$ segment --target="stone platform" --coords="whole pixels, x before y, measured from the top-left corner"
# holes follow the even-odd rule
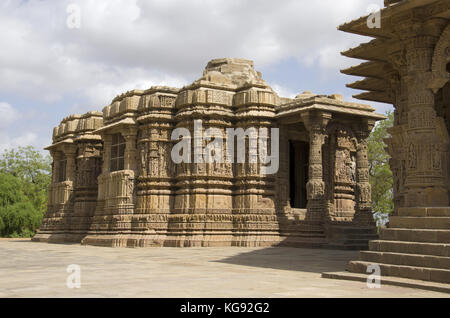
[[[379,289],[369,289],[363,282],[322,279],[321,272],[334,272],[344,269],[348,261],[357,257],[357,252],[336,250],[292,248],[287,247],[267,248],[224,247],[212,248],[134,248],[122,249],[90,246],[50,244],[33,242],[15,239],[2,239],[0,243],[0,297],[192,297],[196,298],[215,297],[410,297],[449,297],[450,294],[384,285]],[[81,269],[81,289],[70,289],[66,287],[66,280],[69,275],[66,270],[69,264],[78,264]]]
[[[359,260],[349,262],[348,267],[349,273],[341,273],[330,275],[324,275],[329,278],[348,279],[352,280],[361,275],[365,276],[369,265],[376,264],[380,265],[381,275],[388,281],[396,282],[409,280],[410,285],[420,288],[433,288],[441,284],[440,290],[450,291],[450,208],[446,207],[424,208],[400,208],[397,216],[391,216],[388,227],[381,230],[380,238],[369,242],[369,250],[360,252]]]

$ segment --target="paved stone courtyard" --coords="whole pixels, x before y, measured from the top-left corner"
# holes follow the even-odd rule
[[[450,297],[448,294],[383,285],[380,289],[368,289],[365,283],[320,278],[321,272],[343,270],[349,260],[357,258],[357,252],[316,249],[284,248],[156,248],[136,249],[95,247],[91,246],[47,244],[15,239],[0,239],[0,297],[203,297]],[[77,289],[66,288],[67,268],[69,264],[78,264],[81,268],[81,288]]]

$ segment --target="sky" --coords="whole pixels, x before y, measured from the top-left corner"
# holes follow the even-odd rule
[[[280,96],[292,97],[306,90],[319,94],[342,94],[347,101],[356,101],[351,96],[361,91],[349,89],[344,85],[360,78],[343,75],[338,70],[364,62],[340,56],[340,52],[371,39],[338,31],[337,26],[366,15],[374,5],[383,7],[383,0],[76,0],[1,0],[0,6],[0,149],[31,145],[40,150],[51,143],[52,130],[65,116],[103,109],[115,96],[132,89],[146,89],[153,85],[165,85],[179,87],[189,84],[200,77],[208,61],[215,58],[232,57],[251,59],[266,81]],[[372,105],[380,114],[392,109],[391,105],[369,102],[364,102]],[[79,8],[79,19],[75,18]]]

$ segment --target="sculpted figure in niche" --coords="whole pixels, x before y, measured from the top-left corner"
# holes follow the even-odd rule
[[[411,143],[409,147],[408,158],[408,164],[410,169],[415,169],[417,165],[417,158],[414,145],[412,144]]]
[[[438,170],[441,168],[441,162],[439,146],[437,145],[432,145],[431,148],[431,157],[432,165],[433,169]]]
[[[351,180],[353,183],[356,182],[356,163],[355,156],[353,155],[351,155],[351,160],[350,164],[351,172]]]
[[[156,149],[152,149],[150,152],[151,165],[150,170],[151,175],[155,176],[158,175],[159,154],[159,151]]]
[[[336,150],[336,182],[342,182],[346,183],[351,182],[356,180],[356,163],[354,162],[354,158],[352,158],[348,149],[341,150]]]
[[[145,177],[147,174],[147,154],[145,145],[141,145],[140,151],[140,155],[141,167],[142,173]]]

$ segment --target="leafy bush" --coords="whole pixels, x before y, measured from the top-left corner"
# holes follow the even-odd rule
[[[35,207],[37,209],[42,212],[45,212],[46,208],[48,187],[51,181],[51,158],[47,155],[45,156],[31,146],[26,147],[20,147],[16,149],[12,149],[4,152],[0,159],[0,172],[6,173],[18,178],[22,181],[21,191]]]
[[[44,156],[32,147],[20,147],[16,150],[5,151],[0,158],[0,236],[15,237],[30,237],[34,235],[35,230],[39,227],[47,205],[47,193],[51,178],[51,162],[49,156]]]
[[[0,208],[0,218],[3,224],[1,227],[1,236],[8,237],[30,237],[34,235],[36,229],[39,227],[42,220],[42,214],[34,208],[34,206],[29,202],[20,202],[12,205],[8,205]]]
[[[0,173],[0,207],[2,207],[20,202],[26,201],[25,195],[23,194],[22,187],[23,183],[21,179],[10,174],[6,173]]]

